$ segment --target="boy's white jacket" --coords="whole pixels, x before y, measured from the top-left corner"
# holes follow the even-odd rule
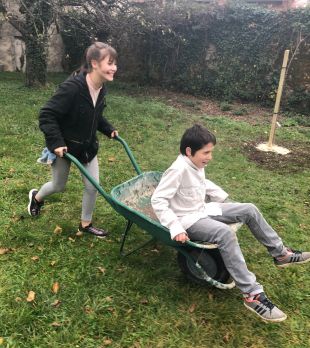
[[[165,171],[159,184],[155,190],[151,199],[152,206],[161,224],[169,229],[172,240],[177,235],[186,231],[191,226],[200,219],[209,216],[222,215],[222,211],[219,203],[224,201],[229,195],[218,186],[205,178],[205,171],[195,166],[189,158],[180,154],[175,162]],[[209,196],[211,203],[205,203],[206,196]]]

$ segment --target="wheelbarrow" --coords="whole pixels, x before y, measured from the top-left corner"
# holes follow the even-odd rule
[[[188,241],[183,244],[172,240],[168,229],[161,225],[154,212],[151,205],[151,197],[163,174],[157,171],[142,172],[125,140],[118,136],[113,139],[120,142],[123,146],[137,174],[135,177],[113,188],[109,194],[104,189],[89,173],[85,167],[71,154],[66,153],[65,157],[75,164],[81,172],[99,192],[112,207],[115,211],[121,215],[128,221],[120,243],[120,255],[127,256],[141,249],[152,242],[160,242],[174,248],[177,252],[177,260],[181,270],[186,276],[190,280],[203,285],[210,285],[222,289],[232,289],[235,285],[234,281],[230,280],[230,275],[225,266],[216,244],[204,243],[196,241]],[[129,233],[134,223],[136,225],[153,237],[146,242],[132,250],[125,252],[125,244]],[[231,225],[233,234],[240,227],[240,223]]]

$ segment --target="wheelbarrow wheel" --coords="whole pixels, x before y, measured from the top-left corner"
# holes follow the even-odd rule
[[[199,260],[199,263],[208,275],[215,280],[222,283],[226,283],[230,277],[230,275],[225,266],[222,258],[218,249],[201,250],[193,249],[188,251],[195,261]],[[180,252],[177,253],[177,259],[179,266],[181,270],[189,280],[201,285],[205,285],[209,283],[203,279],[203,277],[193,262],[187,258]]]

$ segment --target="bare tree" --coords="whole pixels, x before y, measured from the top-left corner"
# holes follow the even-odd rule
[[[53,0],[18,0],[19,11],[15,13],[11,12],[7,0],[0,0],[0,11],[3,15],[5,20],[9,22],[15,29],[19,31],[25,44],[26,66],[26,85],[31,86],[44,85],[46,81],[47,59],[48,31],[51,24],[55,19],[54,12],[55,14]]]

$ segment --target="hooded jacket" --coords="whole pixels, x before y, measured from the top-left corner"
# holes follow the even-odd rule
[[[97,130],[109,137],[115,129],[103,116],[103,111],[106,106],[105,99],[106,91],[105,86],[101,89],[95,107],[94,105],[87,85],[85,72],[81,72],[71,76],[61,84],[56,92],[40,111],[39,118],[39,126],[44,134],[47,148],[52,152],[57,148],[67,146],[68,152],[76,157],[83,163],[88,163],[97,155],[99,144],[96,135]]]

